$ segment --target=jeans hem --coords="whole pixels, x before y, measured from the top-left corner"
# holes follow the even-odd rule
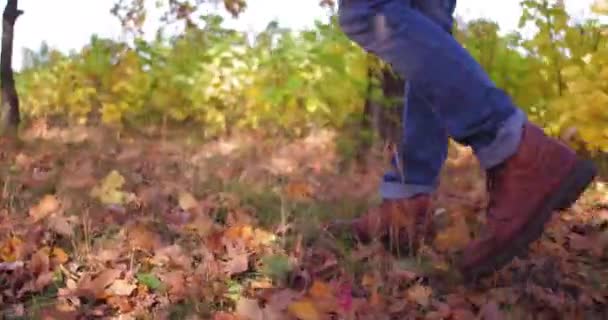
[[[517,152],[522,138],[523,128],[527,120],[526,114],[518,108],[515,113],[505,120],[497,132],[496,138],[487,146],[475,151],[475,153],[482,167],[487,170],[502,163]]]
[[[435,186],[416,185],[408,184],[404,184],[396,182],[383,182],[380,186],[380,194],[383,199],[402,199],[411,198],[417,195],[424,194],[429,194],[434,192],[436,188]]]

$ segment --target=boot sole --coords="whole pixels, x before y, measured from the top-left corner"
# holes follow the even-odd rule
[[[475,268],[462,271],[466,282],[472,282],[480,278],[488,275],[501,268],[515,258],[525,253],[529,245],[540,238],[544,232],[545,225],[552,217],[554,212],[568,209],[578,200],[581,195],[593,181],[597,174],[597,170],[592,162],[587,160],[578,160],[570,174],[564,179],[556,191],[540,209],[540,214],[536,216],[525,225],[521,231],[521,236],[516,238],[511,242],[511,246],[507,247],[499,254],[493,256]]]

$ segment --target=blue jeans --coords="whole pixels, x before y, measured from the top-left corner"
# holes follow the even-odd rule
[[[474,59],[451,35],[455,0],[341,0],[339,6],[340,26],[347,36],[366,50],[392,65],[393,69],[406,79],[406,100],[403,113],[404,129],[397,156],[393,160],[393,169],[385,175],[380,191],[383,198],[388,199],[408,198],[420,194],[427,194],[436,190],[440,171],[447,156],[448,137],[473,149],[482,166],[486,169],[496,166],[515,153],[521,140],[523,125],[527,121],[525,113],[516,107],[508,95],[502,90],[496,87],[484,70]]]

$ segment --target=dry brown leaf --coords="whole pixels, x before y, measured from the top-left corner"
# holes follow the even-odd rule
[[[134,308],[133,304],[131,303],[127,297],[123,296],[112,296],[107,299],[108,305],[112,306],[118,310],[122,313],[127,313],[131,312]]]
[[[493,301],[490,301],[483,306],[480,311],[481,320],[502,320],[505,318],[504,317],[497,303]]]
[[[172,245],[157,249],[154,256],[151,260],[152,263],[159,266],[175,267],[182,268],[186,268],[191,265],[191,256],[187,255],[184,251],[181,246],[177,245]]]
[[[62,187],[72,189],[81,189],[90,188],[94,187],[97,182],[94,175],[94,164],[89,158],[84,161],[80,161],[77,163],[68,165],[63,171],[61,175],[60,183]]]
[[[214,221],[210,217],[205,214],[200,214],[195,216],[193,221],[185,226],[187,229],[191,230],[200,236],[204,237],[209,235],[213,229]]]
[[[146,251],[151,251],[159,245],[160,241],[159,235],[151,231],[145,226],[140,224],[129,228],[128,233],[128,237],[130,245],[134,249],[138,249]]]
[[[268,300],[267,305],[274,310],[281,311],[281,312],[287,310],[288,306],[302,295],[302,294],[293,290],[288,289],[284,289],[277,292],[272,295]]]
[[[245,252],[243,253],[236,254],[229,256],[229,260],[224,263],[224,270],[228,276],[239,274],[245,272],[249,269],[249,254]]]
[[[178,201],[179,205],[182,210],[187,211],[197,208],[199,206],[198,202],[195,197],[191,194],[187,192],[181,192],[178,197]]]
[[[45,218],[51,214],[59,211],[61,206],[59,200],[53,195],[45,195],[36,206],[30,208],[29,213],[33,220],[33,222],[37,222]]]
[[[475,319],[475,315],[471,310],[465,309],[453,309],[451,313],[451,319],[458,320],[468,320]]]
[[[237,242],[227,241],[226,244],[227,253],[226,254],[227,260],[224,264],[224,269],[225,273],[229,276],[242,273],[249,269],[249,258],[250,254],[244,249],[242,245]]]
[[[102,299],[106,297],[106,288],[114,282],[120,275],[122,271],[115,269],[106,269],[100,273],[92,280],[89,278],[84,278],[79,285],[78,290],[80,294],[92,298],[98,299]]]
[[[187,293],[185,280],[185,276],[183,271],[174,271],[169,273],[168,273],[161,276],[162,282],[168,285],[168,293],[174,298],[179,299],[184,297]]]
[[[108,294],[116,296],[130,296],[137,287],[136,285],[129,283],[127,280],[119,279],[113,282],[107,290]]]
[[[236,314],[241,317],[248,320],[264,320],[264,314],[262,309],[261,309],[257,300],[242,298],[237,301],[236,307]]]
[[[48,218],[48,228],[53,231],[60,235],[68,237],[72,237],[74,234],[73,226],[72,225],[67,217],[60,215],[54,215]]]
[[[302,201],[309,200],[314,193],[313,187],[309,183],[300,181],[296,181],[294,182],[290,182],[285,188],[285,193],[289,199],[298,201]]]
[[[35,287],[37,291],[41,291],[45,288],[50,284],[51,284],[53,280],[54,274],[53,272],[47,272],[40,274],[36,279],[35,283]]]
[[[29,268],[31,272],[35,275],[39,275],[48,272],[50,268],[49,247],[44,247],[32,255],[30,262]]]
[[[213,315],[213,320],[244,320],[243,318],[238,316],[239,315],[235,315],[224,312],[219,312]]]
[[[426,286],[418,285],[414,285],[413,287],[409,288],[406,294],[408,299],[426,308],[430,303],[430,299],[433,292],[431,288]]]

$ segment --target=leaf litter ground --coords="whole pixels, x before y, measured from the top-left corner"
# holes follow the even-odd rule
[[[193,142],[183,133],[161,139],[135,134],[119,137],[103,129],[78,127],[67,130],[36,130],[19,147],[4,141],[0,150],[0,312],[6,319],[303,319],[607,319],[608,311],[608,189],[598,182],[575,207],[552,220],[543,238],[532,245],[529,255],[514,260],[509,266],[474,286],[464,286],[453,266],[458,251],[475,235],[484,219],[485,192],[483,177],[469,151],[453,146],[434,205],[435,221],[441,231],[414,256],[382,243],[362,244],[347,237],[335,239],[318,227],[331,218],[359,215],[376,202],[375,188],[383,163],[381,156],[369,156],[366,166],[345,166],[335,151],[335,136],[330,132],[320,132],[303,139],[291,141],[246,135],[204,144]]]

